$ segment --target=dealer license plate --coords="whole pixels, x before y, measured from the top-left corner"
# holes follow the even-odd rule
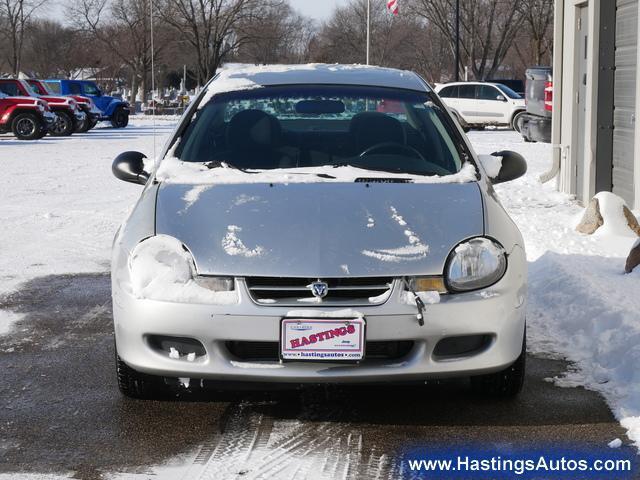
[[[286,318],[281,321],[281,356],[282,360],[313,361],[358,361],[364,359],[365,335],[365,320],[361,318],[353,319],[306,319]]]

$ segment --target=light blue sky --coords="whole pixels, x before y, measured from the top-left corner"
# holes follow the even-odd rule
[[[301,13],[318,20],[326,20],[330,15],[335,7],[339,3],[345,3],[344,0],[340,2],[337,0],[290,0],[291,5]]]
[[[345,3],[345,0],[340,1],[338,0],[290,0],[291,5],[298,11],[303,14],[319,21],[327,20],[335,7],[340,3]],[[58,18],[64,18],[63,9],[63,5],[68,5],[68,0],[54,0],[53,4],[49,7],[47,12],[48,14]]]

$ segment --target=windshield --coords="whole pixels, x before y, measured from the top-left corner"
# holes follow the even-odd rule
[[[27,82],[23,80],[19,80],[25,90],[32,96],[40,96],[40,95],[35,88]]]
[[[350,165],[364,169],[422,175],[445,175],[457,173],[463,166],[446,113],[433,103],[428,93],[373,87],[324,86],[302,85],[263,88],[217,95],[195,114],[175,150],[175,156],[186,162],[223,162],[234,168],[258,170]]]
[[[511,99],[522,99],[521,95],[520,95],[510,88],[505,85],[501,84],[497,84],[496,86]]]
[[[41,95],[50,95],[53,94],[49,91],[47,89],[43,84],[37,81],[31,80],[30,80],[26,82],[30,85],[31,89],[35,91]]]

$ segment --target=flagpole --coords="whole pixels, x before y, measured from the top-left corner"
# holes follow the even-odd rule
[[[370,18],[371,0],[367,0],[367,25],[366,44],[367,42],[366,49],[366,64],[370,66]]]

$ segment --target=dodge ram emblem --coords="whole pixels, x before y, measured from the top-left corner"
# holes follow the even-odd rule
[[[315,298],[321,299],[325,297],[328,293],[328,284],[319,280],[308,286]]]

